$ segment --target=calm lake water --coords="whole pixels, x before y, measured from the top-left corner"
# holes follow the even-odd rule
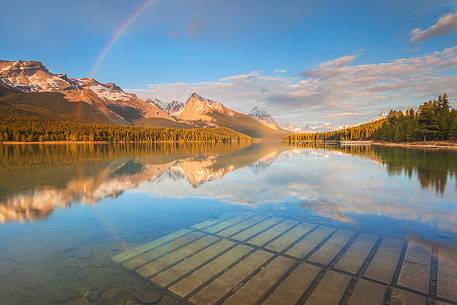
[[[156,289],[154,284],[112,261],[111,257],[160,237],[207,220],[246,212],[325,226],[409,242],[413,240],[424,245],[453,249],[457,247],[457,152],[368,146],[291,147],[279,144],[223,145],[206,144],[116,145],[76,145],[0,145],[0,305],[27,304],[137,304],[136,295]],[[457,282],[451,271],[444,280],[434,266],[437,255],[433,249],[430,290],[422,295],[440,298],[449,302],[457,302],[452,292],[436,290],[436,281]],[[156,301],[160,304],[180,304],[179,299],[165,293]],[[398,270],[391,286],[397,286]],[[421,291],[412,286],[407,291]]]

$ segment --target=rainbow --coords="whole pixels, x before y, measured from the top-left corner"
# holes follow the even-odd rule
[[[126,19],[121,22],[113,34],[107,45],[102,49],[98,55],[96,60],[92,66],[89,75],[94,76],[97,72],[106,57],[116,43],[123,35],[132,24],[145,12],[155,4],[158,0],[145,0],[142,4],[135,9]]]

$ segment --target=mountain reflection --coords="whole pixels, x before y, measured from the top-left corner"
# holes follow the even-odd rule
[[[11,221],[28,221],[45,218],[56,208],[68,207],[75,202],[94,204],[105,198],[115,198],[127,190],[136,188],[142,183],[165,177],[175,180],[186,179],[191,186],[196,188],[207,182],[219,179],[238,168],[248,166],[260,160],[268,160],[281,151],[256,144],[233,144],[189,143],[183,144],[169,143],[167,144],[106,145],[88,144],[60,145],[0,145],[0,223]]]
[[[94,204],[106,198],[114,198],[131,189],[164,197],[181,197],[196,196],[222,200],[229,203],[242,204],[280,203],[289,198],[296,198],[320,215],[344,222],[350,221],[350,213],[385,215],[392,218],[418,220],[422,222],[439,221],[444,225],[449,224],[457,231],[455,213],[443,214],[441,210],[430,210],[427,205],[405,203],[398,190],[378,186],[376,179],[387,171],[389,177],[397,176],[419,182],[420,186],[443,195],[449,179],[457,174],[457,153],[444,151],[426,151],[373,146],[319,146],[295,147],[278,144],[231,144],[189,143],[185,144],[168,143],[164,144],[115,144],[29,145],[0,145],[0,223],[45,219],[57,208],[68,208],[74,203]],[[354,159],[338,159],[339,155],[361,157],[373,165],[369,167]],[[229,178],[223,178],[231,172],[239,173]],[[370,175],[377,175],[373,181],[364,177]],[[395,198],[388,197],[392,191],[397,192]],[[372,166],[382,165],[381,169]],[[423,196],[415,199],[425,200]],[[376,195],[378,190],[383,196]]]

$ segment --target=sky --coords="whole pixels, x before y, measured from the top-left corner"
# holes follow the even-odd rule
[[[345,0],[251,0],[109,0],[43,0],[39,1],[25,0],[1,1],[2,13],[0,20],[0,60],[39,60],[55,73],[66,73],[71,77],[93,77],[102,82],[113,82],[143,98],[158,98],[167,102],[174,100],[185,101],[192,92],[217,100],[238,111],[247,112],[254,106],[259,106],[270,112],[278,121],[286,121],[302,126],[340,126],[363,122],[391,109],[404,109],[418,105],[444,92],[449,94],[452,102],[457,101],[457,0]]]

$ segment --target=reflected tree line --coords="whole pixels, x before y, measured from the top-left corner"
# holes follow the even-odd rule
[[[183,143],[175,142],[163,143],[146,142],[142,143],[136,143],[98,144],[90,143],[68,144],[59,144],[51,145],[47,144],[19,145],[0,145],[0,169],[11,169],[20,168],[43,167],[57,165],[72,165],[79,166],[86,163],[123,158],[154,158],[172,155],[176,158],[182,155],[193,155],[213,153],[216,152],[221,153],[234,151],[249,145],[249,143],[232,143],[228,145],[224,143],[198,142],[189,142]]]
[[[328,145],[302,144],[301,147],[316,148],[323,148],[369,159],[384,164],[389,175],[404,175],[412,179],[415,175],[423,188],[431,188],[440,193],[444,193],[449,177],[457,177],[457,153],[453,151],[447,150],[413,149],[395,147],[395,148],[378,145]]]
[[[220,179],[226,174],[239,168],[247,166],[271,153],[271,151],[278,152],[275,148],[267,149],[256,143],[235,143],[229,144],[204,142],[182,143],[171,142],[167,143],[132,143],[90,144],[86,143],[74,144],[54,144],[0,145],[0,223],[15,221],[30,221],[47,218],[56,208],[66,208],[77,202],[85,204],[95,204],[105,198],[115,198],[128,190],[136,188],[144,182],[158,180],[167,175],[174,179],[186,179],[191,186],[196,187],[213,180]]]

